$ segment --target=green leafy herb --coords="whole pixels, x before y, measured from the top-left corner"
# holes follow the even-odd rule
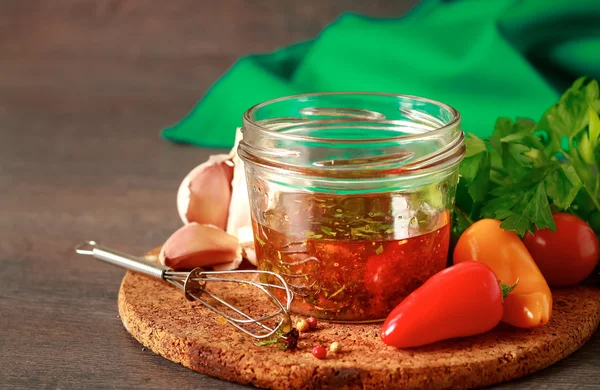
[[[460,166],[460,174],[464,180],[469,182],[468,192],[474,202],[482,202],[486,198],[489,188],[490,158],[485,142],[471,133],[469,138],[466,139],[467,152],[463,161]]]
[[[375,250],[377,251],[375,251],[378,256],[380,254],[383,253],[384,249],[383,250],[383,245],[381,245]]]
[[[482,139],[468,133],[465,157],[459,168],[460,179],[457,191],[453,230],[453,234],[456,239],[470,224],[482,218],[494,218],[502,221],[501,227],[522,235],[537,228],[556,229],[551,213],[560,210],[572,213],[589,222],[599,235],[600,228],[592,223],[600,211],[600,120],[597,113],[600,109],[599,90],[597,81],[586,82],[581,77],[568,89],[558,102],[546,111],[538,123],[530,119],[518,118],[514,121],[507,118],[498,118],[492,136]]]

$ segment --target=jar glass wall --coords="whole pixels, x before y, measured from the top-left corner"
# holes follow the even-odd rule
[[[450,235],[450,218],[458,177],[458,165],[464,154],[464,141],[458,112],[445,104],[417,97],[363,93],[323,93],[282,98],[260,104],[248,110],[244,117],[243,138],[238,151],[245,164],[259,269],[273,271],[284,277],[296,295],[291,308],[297,313],[335,321],[381,321],[400,301],[446,265]]]

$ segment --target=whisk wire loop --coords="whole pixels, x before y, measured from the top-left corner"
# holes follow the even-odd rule
[[[269,271],[252,270],[208,271],[201,268],[196,268],[189,272],[174,271],[170,268],[145,259],[120,252],[99,245],[94,241],[88,241],[75,247],[76,253],[91,256],[109,263],[163,280],[183,291],[185,296],[189,300],[195,300],[222,317],[231,325],[250,336],[260,339],[270,337],[279,330],[291,326],[291,321],[288,313],[294,296],[286,281],[279,275]],[[231,303],[207,289],[207,285],[214,283],[234,283],[244,286],[251,286],[264,293],[275,306],[277,311],[256,318],[240,309]],[[273,283],[238,278],[239,275],[256,276],[263,280],[273,280]],[[274,295],[272,290],[282,290],[285,294],[285,304]],[[230,311],[229,313],[204,299],[205,295]],[[281,317],[276,326],[270,326],[265,323],[277,317]],[[236,275],[230,278],[225,275]]]

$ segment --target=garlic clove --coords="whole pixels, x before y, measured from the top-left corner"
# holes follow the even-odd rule
[[[233,178],[233,166],[229,155],[217,155],[209,157],[209,160],[193,169],[185,178],[180,185],[177,196],[177,206],[180,217],[184,223],[196,222],[200,224],[209,224],[214,225],[224,230],[226,228],[232,192],[231,185]]]
[[[199,267],[215,266],[221,264],[231,264],[237,267],[242,259],[241,250],[237,238],[214,226],[206,225],[202,225],[192,221],[172,234],[163,246],[159,255],[159,261],[164,265],[172,268],[176,270],[187,270]]]
[[[243,261],[243,257],[240,253],[240,256],[236,257],[233,262],[214,265],[212,267],[213,270],[218,271],[224,271],[235,270],[239,268],[242,261]]]
[[[247,259],[252,265],[257,266],[256,253],[254,243],[250,243],[252,244],[246,244],[245,246],[241,246],[243,257]]]
[[[244,166],[243,162],[237,154],[237,147],[242,138],[242,131],[238,128],[236,133],[236,137],[234,146],[230,153],[230,156],[234,166],[232,185],[231,183],[232,192],[227,223],[227,232],[237,237],[244,251],[244,255],[252,264],[256,265],[256,257],[254,249],[254,239],[252,231],[250,212],[250,207]]]
[[[239,243],[243,253],[243,257],[247,259],[251,263],[256,266],[257,265],[256,258],[256,254],[254,244],[254,237],[253,233],[252,226],[244,226],[238,228],[234,235],[238,238]]]

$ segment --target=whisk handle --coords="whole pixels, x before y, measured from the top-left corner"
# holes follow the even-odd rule
[[[75,247],[75,251],[79,254],[90,255],[105,262],[130,270],[151,276],[160,279],[164,279],[165,272],[171,270],[170,268],[144,259],[98,245],[95,241],[88,241]]]

